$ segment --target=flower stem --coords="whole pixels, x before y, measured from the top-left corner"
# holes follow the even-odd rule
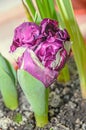
[[[34,111],[35,115],[36,122],[36,126],[40,127],[44,127],[47,123],[48,125],[48,102],[49,92],[49,88],[45,88],[45,107],[43,107],[41,111],[42,113],[39,114]]]

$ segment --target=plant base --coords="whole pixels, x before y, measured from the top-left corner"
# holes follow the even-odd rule
[[[39,127],[44,127],[47,123],[48,125],[48,114],[44,115],[40,115],[42,116],[38,115],[35,115],[36,122],[36,126]]]
[[[86,87],[81,86],[81,91],[83,100],[84,99],[86,99]]]

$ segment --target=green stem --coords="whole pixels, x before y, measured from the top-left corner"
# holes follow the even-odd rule
[[[34,111],[36,121],[36,125],[39,127],[44,127],[47,123],[48,125],[48,102],[49,92],[49,88],[46,88],[45,91],[45,96],[46,94],[45,99],[45,106],[42,111],[44,111],[39,114]],[[40,111],[40,110],[39,109],[39,111]]]
[[[47,123],[48,125],[48,113],[44,113],[46,114],[40,115],[35,114],[36,124],[38,127],[44,127]]]

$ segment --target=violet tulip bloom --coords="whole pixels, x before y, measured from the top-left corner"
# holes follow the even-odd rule
[[[22,47],[27,47],[31,48],[32,47],[33,48],[37,42],[35,41],[37,40],[40,33],[40,27],[34,23],[29,22],[25,22],[19,26],[15,29],[14,34],[13,42],[10,48],[10,51],[13,52],[19,47],[24,46]]]
[[[34,31],[29,29],[30,27],[21,26],[21,29],[19,30],[23,30],[24,27],[23,36],[23,38],[22,40],[21,31],[19,31],[19,35],[17,32],[15,36],[19,38],[18,44],[21,48],[23,45],[26,46],[26,50],[24,50],[22,56],[19,56],[17,62],[19,66],[20,69],[23,69],[30,73],[33,76],[39,80],[47,87],[52,84],[57,77],[59,72],[64,66],[69,56],[70,52],[70,45],[71,47],[70,38],[68,33],[65,29],[63,30],[58,27],[58,25],[57,21],[49,19],[45,19],[41,22],[40,26],[34,24]],[[27,25],[33,25],[33,23],[28,23]],[[19,46],[15,46],[14,42],[13,45],[14,46],[17,48]],[[13,51],[16,49],[12,50],[12,46],[11,45],[11,51]],[[14,39],[13,42],[15,41]]]
[[[68,48],[70,44],[71,43],[66,41],[64,44],[61,40],[60,42],[56,39],[54,37],[50,37],[52,38],[49,38],[45,41],[40,44],[34,51],[28,48],[18,60],[18,64],[20,69],[23,69],[30,73],[30,74],[42,82],[45,86],[45,87],[49,87],[54,81],[57,77],[59,72],[64,66],[69,56],[70,50],[70,48]]]

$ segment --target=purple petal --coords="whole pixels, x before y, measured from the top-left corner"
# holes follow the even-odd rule
[[[58,22],[56,20],[48,19],[50,18],[47,18],[43,19],[40,25],[41,29],[41,33],[45,36],[49,36],[47,35],[51,36],[55,35],[56,29],[57,31]]]
[[[30,52],[29,48],[28,50],[25,51],[22,57],[22,63],[20,59],[20,61],[19,65],[21,69],[23,69],[30,73],[30,74],[39,80],[47,87],[53,83],[56,78],[58,74],[58,72],[53,70],[52,71],[47,68],[44,67],[44,68],[39,67],[36,63],[32,58]],[[20,65],[21,64],[21,67]]]
[[[40,33],[40,27],[34,23],[29,22],[25,22],[19,26],[15,29],[14,34],[13,42],[10,48],[10,49],[12,52],[16,50],[17,48],[21,46],[32,47],[37,43],[35,42],[38,37]]]
[[[40,61],[41,63],[42,61],[42,64],[46,67],[50,69],[54,69],[51,67],[52,62],[56,60],[56,55],[61,49],[62,51],[64,47],[62,42],[54,39],[53,41],[51,40],[50,42],[50,39],[53,39],[51,38],[49,39],[48,39],[44,42],[43,42],[36,48],[35,52]]]
[[[56,38],[62,41],[69,41],[70,39],[70,37],[66,29],[62,30],[63,29],[58,29],[56,33]]]

